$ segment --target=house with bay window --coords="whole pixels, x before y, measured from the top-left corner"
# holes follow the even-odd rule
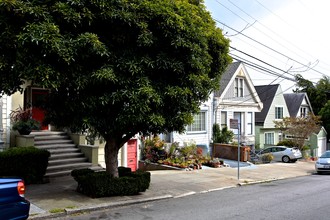
[[[255,113],[262,111],[263,105],[257,93],[249,75],[243,63],[239,62],[234,62],[228,66],[221,78],[219,90],[213,92],[207,101],[200,106],[200,112],[194,116],[194,123],[188,126],[185,133],[181,134],[175,132],[171,134],[170,142],[178,142],[182,145],[185,143],[193,142],[208,151],[210,143],[212,142],[212,128],[215,123],[219,124],[222,129],[225,126],[233,131],[235,135],[235,141],[238,142],[253,146],[255,142]],[[236,119],[238,122],[238,129],[231,129],[230,126],[230,119]]]

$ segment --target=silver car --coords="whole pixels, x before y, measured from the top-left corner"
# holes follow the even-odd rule
[[[295,162],[299,159],[302,158],[302,154],[300,150],[297,148],[292,148],[284,146],[270,146],[272,147],[268,147],[262,150],[258,153],[258,155],[260,158],[263,154],[270,153],[274,156],[273,161],[281,161],[285,163],[291,162]]]
[[[315,163],[315,169],[317,173],[328,172],[330,172],[330,151],[325,151],[318,159]]]

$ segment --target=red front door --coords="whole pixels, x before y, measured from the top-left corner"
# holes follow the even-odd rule
[[[130,167],[132,171],[136,171],[137,167],[137,141],[136,139],[132,139],[127,142],[127,167]]]
[[[45,117],[45,113],[43,109],[42,108],[43,104],[45,101],[46,97],[48,94],[48,90],[40,89],[34,89],[33,87],[32,92],[32,118],[33,118],[38,121],[42,124]],[[42,125],[42,130],[48,130],[48,125]]]

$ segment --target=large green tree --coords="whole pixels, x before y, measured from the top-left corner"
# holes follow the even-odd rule
[[[299,73],[296,77],[298,88],[293,92],[306,92],[308,96],[312,106],[314,113],[315,114],[320,116],[321,118],[322,123],[326,130],[328,134],[328,140],[330,137],[330,119],[329,114],[328,116],[330,105],[329,107],[330,93],[330,77],[326,76],[324,76],[315,84],[308,80],[303,78]]]
[[[185,0],[66,0],[59,1],[41,0],[22,1],[15,0],[0,0],[0,27],[2,32],[0,36],[0,77],[9,76],[1,84],[1,90],[7,93],[17,90],[21,79],[29,80],[33,83],[49,88],[51,92],[46,106],[48,121],[59,127],[68,127],[73,130],[80,131],[86,128],[92,128],[106,140],[105,153],[106,171],[117,177],[117,153],[125,142],[138,133],[144,134],[177,131],[183,131],[186,125],[192,122],[192,114],[198,112],[200,103],[208,99],[211,91],[218,88],[221,75],[231,60],[228,54],[229,42],[222,34],[201,1]]]
[[[314,83],[308,80],[303,78],[302,76],[298,74],[295,78],[296,78],[298,88],[293,92],[306,92],[310,100],[313,110],[316,115],[319,115],[320,110],[321,110],[330,98],[330,77],[326,76],[323,76],[318,82],[314,84]]]

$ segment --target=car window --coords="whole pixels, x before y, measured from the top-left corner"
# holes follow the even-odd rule
[[[270,153],[271,152],[271,148],[266,148],[268,149],[264,149],[261,153],[261,154]]]
[[[319,157],[322,158],[330,158],[330,152],[326,152],[324,153]]]
[[[276,150],[278,152],[284,151],[285,149],[286,148],[277,147]]]

